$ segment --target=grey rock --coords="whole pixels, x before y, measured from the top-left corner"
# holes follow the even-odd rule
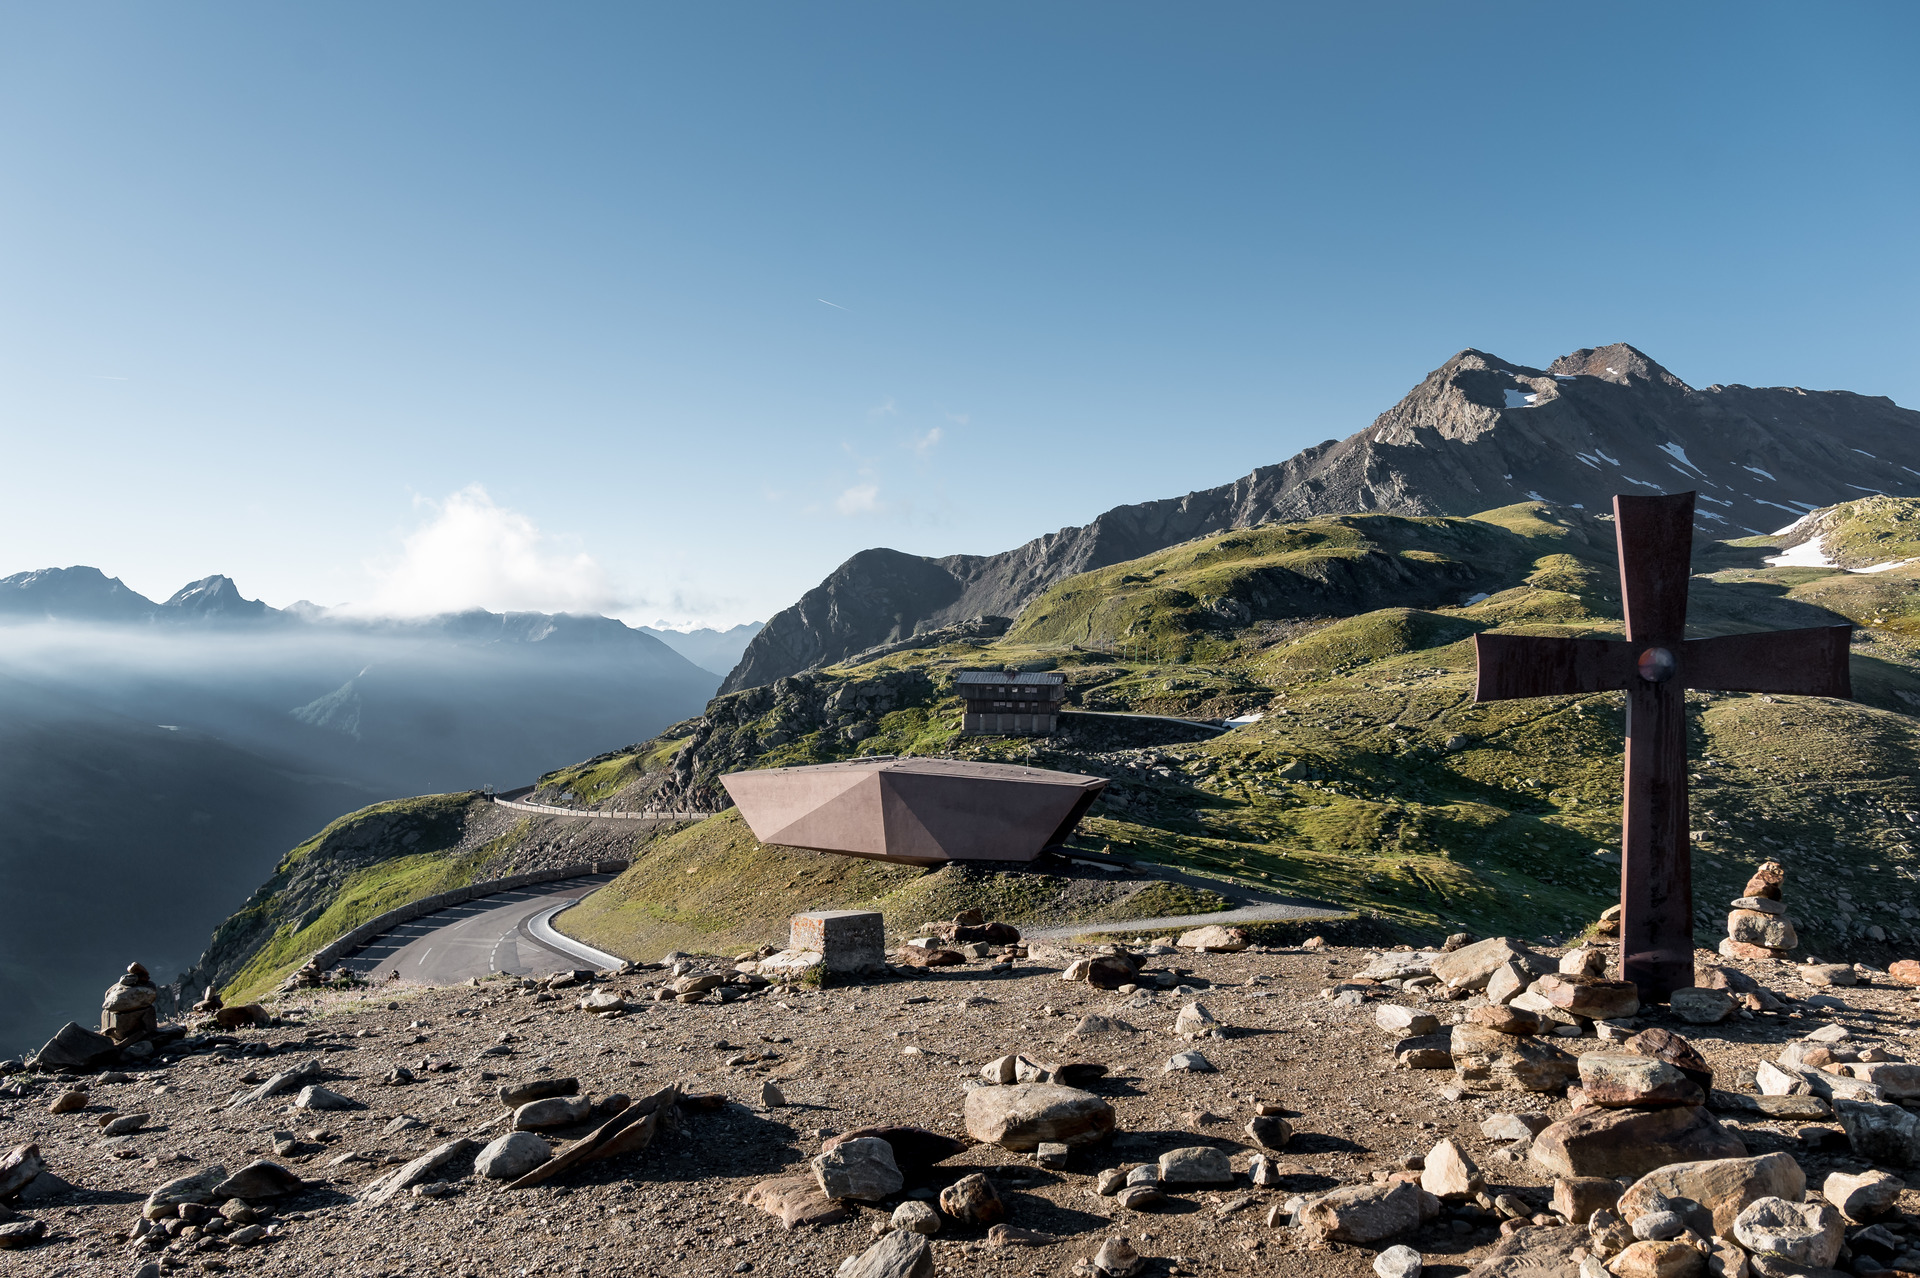
[[[1233,1173],[1229,1158],[1223,1150],[1209,1146],[1193,1146],[1174,1149],[1162,1154],[1158,1162],[1159,1182],[1163,1185],[1203,1185],[1232,1183]]]
[[[876,1201],[899,1193],[905,1183],[895,1161],[892,1147],[887,1141],[872,1137],[862,1137],[843,1141],[814,1158],[810,1164],[816,1181],[824,1195],[831,1199],[854,1199]]]
[[[210,1201],[238,1199],[250,1202],[256,1200],[281,1196],[298,1191],[305,1184],[300,1177],[285,1167],[268,1160],[257,1160],[221,1182],[213,1189]]]
[[[552,1151],[544,1139],[530,1131],[514,1131],[495,1139],[480,1150],[475,1159],[475,1173],[488,1179],[512,1181],[552,1159]]]
[[[143,1217],[151,1221],[177,1216],[181,1204],[206,1204],[216,1201],[216,1188],[227,1180],[228,1174],[224,1166],[215,1164],[190,1175],[165,1182],[151,1191],[142,1208]]]
[[[1635,1239],[1646,1241],[1665,1241],[1678,1237],[1687,1227],[1685,1220],[1679,1213],[1669,1210],[1648,1212],[1640,1216],[1632,1222],[1631,1228]]]
[[[308,1085],[301,1090],[294,1103],[296,1108],[321,1111],[351,1110],[365,1108],[362,1103],[345,1095],[317,1085]]]
[[[901,1204],[892,1214],[890,1222],[893,1228],[924,1236],[932,1236],[940,1231],[942,1223],[938,1212],[924,1201],[909,1199]]]
[[[1828,1175],[1821,1187],[1822,1196],[1852,1221],[1863,1222],[1884,1215],[1896,1205],[1901,1192],[1906,1186],[1903,1179],[1880,1170],[1868,1170],[1857,1174],[1835,1172]]]
[[[534,1131],[570,1125],[584,1121],[592,1111],[591,1098],[583,1096],[558,1096],[530,1102],[514,1110],[511,1126],[517,1131]]]
[[[1756,1256],[1812,1268],[1831,1268],[1838,1258],[1846,1225],[1840,1211],[1827,1203],[1799,1203],[1772,1197],[1756,1200],[1739,1213],[1732,1228],[1737,1241]]]
[[[910,1230],[899,1229],[888,1232],[863,1253],[841,1269],[836,1278],[932,1278],[935,1270],[933,1249],[924,1236]]]
[[[148,1121],[149,1115],[145,1113],[131,1113],[113,1117],[101,1127],[102,1135],[109,1138],[132,1134],[140,1130]]]
[[[1420,1278],[1423,1267],[1423,1259],[1419,1250],[1404,1244],[1397,1244],[1382,1251],[1374,1258],[1373,1269],[1378,1278]]]
[[[1163,1067],[1163,1073],[1185,1072],[1202,1073],[1216,1072],[1215,1067],[1200,1051],[1188,1051],[1174,1054]]]
[[[1145,1268],[1146,1261],[1123,1236],[1114,1236],[1106,1239],[1091,1261],[1093,1268],[1106,1278],[1132,1278]]]
[[[1034,1083],[999,1087],[979,1087],[968,1093],[963,1106],[968,1133],[976,1140],[1020,1152],[1030,1151],[1043,1141],[1074,1145],[1094,1143],[1113,1131],[1114,1113],[1108,1102],[1086,1091],[1054,1084]]]

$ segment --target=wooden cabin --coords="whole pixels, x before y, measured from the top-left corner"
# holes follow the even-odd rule
[[[1059,714],[1065,699],[1066,674],[1058,672],[1039,672],[1004,670],[959,671],[955,679],[956,689],[966,703],[961,734],[971,736],[1047,736],[1057,731]]]

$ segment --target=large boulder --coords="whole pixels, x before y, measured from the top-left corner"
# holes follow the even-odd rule
[[[1595,1109],[1580,1111],[1547,1127],[1535,1138],[1530,1151],[1530,1159],[1552,1174],[1564,1176],[1641,1176],[1671,1163],[1746,1157],[1745,1145],[1725,1129],[1704,1107],[1674,1106],[1646,1109]]]
[[[1827,1203],[1805,1203],[1770,1197],[1756,1200],[1740,1212],[1733,1225],[1733,1237],[1757,1257],[1796,1268],[1831,1268],[1838,1261],[1846,1222],[1838,1209]]]
[[[1511,938],[1495,937],[1440,955],[1431,962],[1431,973],[1451,989],[1483,990],[1496,970],[1512,961],[1523,969],[1536,974],[1552,970],[1554,964]]]
[[[1512,1090],[1553,1093],[1577,1077],[1577,1058],[1546,1039],[1509,1035],[1484,1026],[1463,1023],[1452,1027],[1449,1048],[1455,1070],[1460,1080]]]
[[[1439,1201],[1414,1184],[1396,1181],[1343,1187],[1311,1200],[1300,1210],[1299,1225],[1310,1238],[1321,1241],[1372,1245],[1411,1233],[1439,1213]]]
[[[1649,1057],[1627,1052],[1589,1052],[1578,1057],[1580,1085],[1589,1103],[1606,1108],[1622,1108],[1667,1105],[1702,1106],[1706,1098],[1700,1086],[1674,1066]]]
[[[1880,1102],[1847,1100],[1835,1098],[1832,1105],[1855,1154],[1871,1162],[1896,1167],[1920,1167],[1920,1117],[1897,1105]]]
[[[810,1165],[816,1181],[824,1195],[830,1198],[878,1201],[896,1194],[903,1188],[904,1180],[895,1162],[891,1145],[884,1140],[868,1137],[840,1142],[814,1158]]]
[[[1920,1097],[1920,1064],[1901,1062],[1863,1062],[1848,1062],[1839,1067],[1847,1076],[1870,1084],[1879,1088],[1884,1096],[1895,1101]]]
[[[1678,1199],[1691,1200],[1713,1216],[1712,1233],[1728,1236],[1739,1213],[1758,1199],[1772,1197],[1798,1202],[1804,1197],[1807,1182],[1802,1168],[1790,1154],[1772,1153],[1767,1155],[1675,1163],[1643,1175],[1619,1197],[1618,1213],[1630,1223],[1650,1211],[1667,1210],[1665,1203]]]
[[[1531,987],[1555,1007],[1578,1016],[1598,1020],[1615,1020],[1635,1016],[1640,1010],[1639,991],[1633,983],[1574,973],[1552,972],[1538,979]]]
[[[120,1046],[107,1036],[84,1028],[73,1022],[67,1022],[36,1054],[37,1065],[41,1070],[74,1072],[91,1070],[120,1050]]]
[[[968,1132],[977,1141],[997,1144],[1011,1151],[1029,1152],[1045,1141],[1081,1146],[1099,1141],[1112,1132],[1115,1118],[1111,1105],[1099,1097],[1079,1089],[1052,1084],[1035,1083],[976,1088],[968,1094],[963,1108]]]

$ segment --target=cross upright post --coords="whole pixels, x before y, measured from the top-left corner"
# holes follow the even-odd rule
[[[1852,625],[1685,639],[1695,493],[1649,497],[1616,495],[1614,509],[1626,637],[1622,640],[1482,633],[1476,636],[1476,702],[1620,690],[1626,693],[1627,713],[1621,844],[1621,976],[1637,985],[1645,1002],[1662,1002],[1676,989],[1694,984],[1685,693],[1688,688],[1851,698],[1848,656]]]

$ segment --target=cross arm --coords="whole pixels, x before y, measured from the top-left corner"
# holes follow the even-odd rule
[[[1487,701],[1620,690],[1636,677],[1636,646],[1621,640],[1481,633],[1474,636],[1477,663],[1475,701]]]
[[[1853,626],[1843,625],[1781,631],[1745,633],[1684,642],[1679,671],[1688,687],[1724,691],[1852,698],[1848,653]]]

